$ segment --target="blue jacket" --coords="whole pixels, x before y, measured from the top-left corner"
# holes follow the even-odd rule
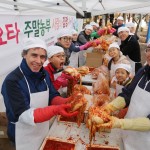
[[[150,66],[147,65],[145,66],[140,69],[139,70],[136,74],[129,86],[125,87],[122,89],[122,93],[119,94],[119,96],[124,97],[124,98],[126,102],[126,108],[130,103],[131,97],[134,91],[137,84],[138,84],[140,88],[144,89],[145,88],[146,91],[150,92],[150,81],[148,84],[148,82],[150,79]],[[150,114],[148,114],[149,119],[150,118]],[[147,84],[146,89],[145,87],[146,83]],[[140,79],[141,79],[140,83],[139,81]],[[137,83],[139,82],[139,84]]]
[[[17,122],[19,117],[22,113],[30,108],[30,97],[28,88],[24,77],[19,68],[18,66],[17,68],[8,75],[5,79],[2,86],[2,90],[1,92],[4,98],[5,108],[6,106],[6,112],[8,120],[8,125],[7,134],[11,141],[15,142],[15,125],[9,122]],[[42,68],[40,71],[36,73],[31,71],[27,64],[25,59],[23,59],[20,66],[23,72],[26,77],[30,87],[31,93],[34,93],[47,90],[47,85],[48,85],[49,89],[49,103],[50,105],[51,101],[55,96],[59,96],[59,93],[55,90],[47,72]],[[47,84],[45,83],[44,79],[46,80]]]

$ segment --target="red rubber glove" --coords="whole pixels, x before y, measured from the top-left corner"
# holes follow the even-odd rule
[[[104,34],[106,30],[102,29],[99,29],[97,32],[98,35],[100,36],[104,35]]]
[[[107,29],[107,33],[110,34],[114,33],[116,30],[117,29],[112,28],[111,29]]]
[[[68,84],[68,80],[72,79],[73,77],[70,75],[68,75],[64,73],[63,73],[56,79],[59,83],[60,81],[60,85],[61,83],[62,87],[66,87]]]
[[[100,43],[101,44],[100,40],[97,39],[92,42],[96,43],[97,47]]]
[[[71,99],[71,97],[65,98],[58,96],[57,96],[53,98],[51,102],[52,105],[57,105],[64,104],[70,101]]]
[[[34,121],[35,123],[39,123],[44,122],[50,120],[53,116],[57,115],[61,115],[65,117],[70,117],[77,116],[78,112],[76,111],[72,113],[66,112],[68,111],[66,110],[71,108],[71,104],[63,104],[61,105],[53,105],[42,108],[38,108],[34,110],[34,115],[33,113],[34,117]]]
[[[92,46],[92,42],[87,42],[86,44],[79,46],[80,50],[81,52],[81,50],[85,50]]]

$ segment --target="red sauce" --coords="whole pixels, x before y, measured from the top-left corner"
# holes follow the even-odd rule
[[[105,141],[105,144],[108,145],[110,143],[107,141]]]
[[[77,120],[77,118],[75,117],[68,117],[70,118],[66,117],[62,117],[61,115],[60,120],[61,121],[65,121],[72,122],[76,122]]]
[[[75,146],[75,144],[68,143],[59,141],[47,140],[47,141],[43,149],[44,150],[74,150]]]
[[[66,140],[73,140],[73,137],[70,137]]]
[[[98,148],[94,147],[88,147],[87,150],[120,150],[117,148],[100,148],[96,147]]]
[[[68,117],[70,118],[61,116],[60,118],[60,122],[61,121],[73,122],[77,122],[77,117]],[[84,123],[84,119],[80,122],[83,123]]]

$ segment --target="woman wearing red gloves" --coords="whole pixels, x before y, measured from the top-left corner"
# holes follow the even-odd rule
[[[48,133],[49,129],[49,121],[53,116],[58,115],[62,115],[68,117],[77,115],[77,112],[69,113],[65,109],[72,107],[68,104],[63,104],[70,100],[65,98],[60,97],[59,93],[55,89],[49,77],[48,73],[44,70],[42,66],[45,61],[47,56],[46,47],[45,42],[38,38],[29,38],[24,41],[24,45],[22,54],[23,58],[21,63],[19,67],[18,67],[8,75],[5,79],[3,83],[1,92],[4,98],[4,102],[6,107],[6,112],[8,120],[8,129],[7,133],[9,138],[16,146],[16,150],[35,150],[39,149],[44,139]]]

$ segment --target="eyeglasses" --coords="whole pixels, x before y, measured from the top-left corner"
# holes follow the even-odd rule
[[[56,57],[60,59],[62,58],[65,59],[66,57],[66,55],[65,55],[57,54],[59,55],[54,55],[54,57]]]
[[[145,51],[146,53],[150,53],[150,48],[146,48]]]
[[[69,42],[67,41],[72,42],[72,38],[70,37],[62,37],[62,38],[65,42]]]

